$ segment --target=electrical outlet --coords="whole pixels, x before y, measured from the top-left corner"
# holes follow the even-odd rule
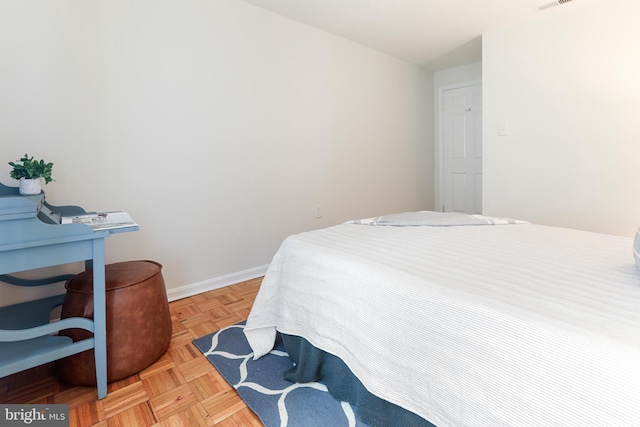
[[[322,216],[322,205],[319,204],[315,206],[315,218],[321,218]]]

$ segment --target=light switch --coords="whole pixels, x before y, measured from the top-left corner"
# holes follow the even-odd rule
[[[498,124],[498,135],[501,136],[507,136],[508,134],[508,125],[503,123],[502,124]]]

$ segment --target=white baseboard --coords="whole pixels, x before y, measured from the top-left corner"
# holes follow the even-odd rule
[[[264,265],[246,270],[218,277],[172,289],[167,290],[167,295],[169,302],[189,297],[201,293],[217,289],[234,284],[264,276],[269,265]]]

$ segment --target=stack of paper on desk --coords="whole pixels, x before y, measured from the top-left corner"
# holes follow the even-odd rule
[[[62,217],[61,222],[63,224],[78,223],[87,225],[93,228],[94,231],[101,230],[105,230],[132,227],[137,227],[138,225],[130,216],[128,213],[121,211],[113,211],[115,212],[93,213],[75,216],[70,216]]]

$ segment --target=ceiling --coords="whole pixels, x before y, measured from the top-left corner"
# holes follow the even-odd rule
[[[564,8],[570,2],[578,3],[583,0],[386,0],[243,0],[243,1],[311,26],[345,38],[432,70],[438,70],[481,60],[481,33],[512,25]]]

